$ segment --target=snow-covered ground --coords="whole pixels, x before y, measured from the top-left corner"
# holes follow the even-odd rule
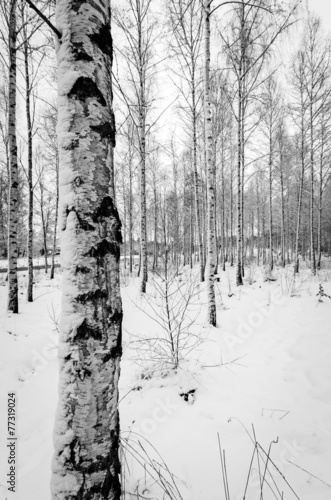
[[[161,481],[175,492],[171,498],[187,500],[214,500],[227,499],[223,485],[219,443],[225,453],[230,500],[238,500],[243,498],[249,470],[250,477],[245,499],[260,500],[261,481],[263,481],[263,499],[330,500],[331,493],[331,300],[325,297],[321,303],[316,295],[321,281],[326,294],[331,295],[331,271],[325,269],[314,279],[306,269],[293,284],[291,268],[275,270],[276,281],[264,281],[263,271],[254,267],[247,271],[244,287],[236,288],[233,268],[221,274],[221,281],[217,284],[218,328],[210,328],[206,321],[206,295],[202,284],[195,283],[191,288],[192,300],[186,316],[196,320],[187,327],[191,337],[182,337],[186,345],[185,358],[175,373],[165,369],[154,372],[146,355],[161,356],[158,347],[166,345],[160,325],[153,320],[152,307],[157,312],[153,315],[162,323],[157,290],[149,281],[147,297],[140,297],[138,279],[125,276],[122,288],[124,312],[124,350],[121,373],[121,400],[120,404],[125,490],[124,498],[169,499],[158,485]],[[6,286],[0,274],[0,464],[0,500],[49,500],[50,465],[52,454],[52,432],[57,396],[58,368],[56,354],[57,335],[56,326],[60,310],[60,276],[51,282],[42,270],[36,275],[35,302],[27,305],[25,298],[26,274],[20,272],[20,315],[6,314]],[[17,400],[19,473],[17,482],[18,492],[15,496],[6,489],[7,459],[6,436],[7,394],[16,390]],[[191,273],[185,271],[179,279],[186,292]],[[256,439],[259,444],[259,461],[255,453],[250,466]],[[265,473],[265,455],[273,442]],[[174,294],[174,307],[182,301],[179,294]],[[149,472],[159,476],[157,484],[149,477]],[[157,451],[162,457],[157,459],[163,468],[156,465]],[[138,464],[137,458],[145,465],[145,469]],[[190,352],[193,342],[198,344]],[[154,339],[146,345],[147,338]]]

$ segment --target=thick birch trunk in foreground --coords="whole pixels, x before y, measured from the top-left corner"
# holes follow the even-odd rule
[[[103,0],[57,0],[56,26],[63,36],[57,46],[59,93],[59,120],[57,129],[60,165],[60,198],[61,262],[63,267],[61,330],[59,347],[60,367],[59,398],[54,434],[55,453],[53,458],[51,487],[53,500],[119,500],[120,494],[118,446],[119,442],[118,387],[121,346],[122,308],[119,289],[119,265],[121,234],[119,216],[109,192],[110,176],[107,160],[108,150],[115,145],[115,126],[112,110],[112,93],[109,81],[112,59],[112,41],[110,29],[110,9]]]
[[[213,156],[212,151],[212,132],[211,113],[210,90],[210,78],[209,74],[210,62],[210,0],[205,0],[204,6],[205,38],[205,64],[204,87],[205,140],[206,161],[207,171],[207,187],[208,191],[207,198],[208,222],[208,251],[207,268],[208,290],[208,321],[211,325],[216,326],[216,308],[215,293],[214,278],[216,266],[215,245],[215,225],[214,221],[215,211],[214,172]]]
[[[17,37],[16,30],[16,12],[17,4],[16,0],[11,0],[10,4],[9,21],[9,89],[8,94],[9,98],[8,121],[9,164],[9,200],[8,233],[8,312],[18,313],[18,293],[17,270],[18,246],[17,241],[18,219],[18,175],[17,152],[16,129],[16,41]]]

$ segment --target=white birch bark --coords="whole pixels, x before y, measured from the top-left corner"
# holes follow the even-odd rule
[[[17,151],[16,128],[16,75],[17,71],[16,58],[16,43],[17,39],[16,26],[16,14],[17,4],[16,0],[11,0],[9,6],[9,38],[8,42],[9,50],[9,83],[8,98],[9,102],[8,113],[8,131],[9,165],[9,193],[8,226],[8,311],[14,313],[18,313],[18,292],[17,269],[18,247],[17,235],[18,227],[18,170]]]
[[[119,442],[118,386],[121,339],[122,308],[119,290],[119,265],[121,236],[119,215],[109,192],[110,173],[107,163],[109,149],[115,145],[115,125],[112,110],[112,93],[109,76],[112,63],[112,45],[109,3],[102,0],[57,0],[56,25],[62,36],[57,46],[59,93],[58,100],[59,118],[57,132],[59,147],[60,173],[60,201],[61,263],[63,267],[61,329],[59,348],[60,368],[59,399],[54,432],[55,453],[53,458],[51,487],[53,500],[120,500],[120,492],[118,447]]]
[[[205,31],[204,36],[205,49],[204,88],[204,104],[205,126],[205,152],[207,172],[207,192],[208,228],[207,227],[208,239],[208,251],[207,268],[208,290],[208,321],[211,325],[216,326],[216,308],[214,278],[216,265],[215,246],[215,224],[214,220],[215,214],[215,201],[214,178],[213,149],[212,134],[212,124],[210,94],[210,0],[205,0],[204,5],[204,27]]]

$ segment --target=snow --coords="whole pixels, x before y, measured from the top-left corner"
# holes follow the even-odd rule
[[[304,268],[295,284],[291,283],[291,270],[275,270],[275,282],[265,282],[261,270],[253,268],[255,282],[250,286],[247,278],[243,287],[236,288],[234,269],[220,273],[221,282],[217,284],[218,326],[211,329],[206,322],[206,295],[201,284],[196,300],[203,306],[193,329],[205,340],[187,356],[176,374],[165,370],[149,374],[153,368],[145,360],[140,364],[131,360],[137,356],[137,336],[154,337],[163,335],[158,325],[142,311],[155,303],[155,294],[150,281],[146,298],[140,296],[138,278],[126,277],[127,286],[122,286],[124,316],[123,331],[124,354],[121,367],[120,390],[121,427],[123,442],[128,439],[129,446],[123,451],[128,466],[124,471],[126,492],[138,493],[146,498],[163,499],[164,494],[130,455],[130,446],[139,451],[148,464],[156,455],[155,448],[169,468],[184,500],[217,500],[225,498],[219,449],[218,436],[226,455],[226,464],[231,500],[242,499],[254,446],[250,438],[255,430],[257,442],[267,451],[272,440],[271,458],[301,500],[329,500],[331,496],[331,392],[330,379],[331,337],[330,333],[331,301],[326,298],[320,304],[317,297],[319,282],[323,283],[325,292],[331,295],[331,272],[325,268],[316,279]],[[6,313],[7,286],[0,274],[0,398],[0,500],[15,498],[6,491],[6,393],[13,391],[17,392],[18,436],[18,500],[44,500],[50,497],[50,475],[53,450],[52,437],[57,399],[58,375],[57,347],[58,335],[52,316],[58,322],[60,310],[60,275],[50,282],[42,269],[36,273],[35,303],[25,303],[26,273],[20,273],[20,315]],[[246,499],[260,499],[257,465],[255,460]],[[271,465],[275,481],[287,500],[297,498],[284,480]],[[263,499],[275,498],[266,484]],[[229,281],[234,296],[228,297]],[[187,402],[181,395],[187,393]]]

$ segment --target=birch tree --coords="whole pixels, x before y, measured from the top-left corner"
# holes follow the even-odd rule
[[[315,161],[316,139],[315,131],[319,117],[323,110],[326,89],[324,84],[330,73],[329,65],[331,53],[329,41],[324,39],[321,30],[321,23],[320,19],[310,14],[306,23],[306,32],[303,40],[305,56],[304,87],[308,98],[310,143],[309,144],[310,182],[310,250],[312,273],[316,275],[316,247],[314,221],[314,213],[315,197],[314,193],[315,177]]]
[[[109,150],[115,146],[115,126],[112,108],[112,91],[110,83],[110,74],[112,63],[112,43],[109,5],[102,0],[86,0],[78,3],[73,0],[58,0],[56,14],[57,30],[61,38],[56,43],[58,66],[58,138],[60,175],[61,259],[63,271],[62,286],[63,291],[59,349],[60,367],[59,397],[54,434],[55,453],[53,458],[51,487],[53,500],[81,499],[86,500],[108,499],[119,500],[121,493],[119,477],[120,467],[118,453],[119,437],[118,392],[119,365],[121,353],[121,334],[122,308],[119,290],[119,266],[121,235],[121,225],[116,207],[109,193],[110,173],[107,163]]]
[[[9,5],[8,37],[9,61],[8,118],[8,139],[9,161],[9,197],[8,220],[8,311],[14,313],[18,313],[18,287],[17,270],[18,248],[17,236],[18,226],[18,167],[17,150],[16,127],[16,109],[17,63],[16,59],[17,51],[17,0],[10,0]]]
[[[199,61],[201,53],[202,32],[203,24],[203,16],[201,10],[201,3],[197,0],[168,0],[168,9],[169,23],[174,39],[170,44],[172,55],[178,63],[178,68],[172,67],[172,71],[179,80],[176,84],[180,97],[183,102],[180,106],[180,113],[189,137],[189,144],[192,155],[192,168],[194,176],[195,212],[199,251],[200,281],[204,281],[204,275],[205,267],[201,219],[202,213],[200,201],[200,196],[197,153],[198,118],[200,113],[201,82]]]
[[[115,15],[116,24],[120,27],[126,39],[127,46],[119,50],[124,57],[127,65],[131,94],[124,97],[137,129],[139,157],[140,189],[140,234],[141,282],[140,289],[142,293],[146,293],[146,286],[148,278],[148,269],[146,203],[146,136],[148,132],[146,119],[151,106],[151,88],[153,81],[153,73],[155,72],[154,47],[160,34],[156,32],[156,20],[152,18],[151,9],[151,0],[127,0],[127,10],[116,10]]]

